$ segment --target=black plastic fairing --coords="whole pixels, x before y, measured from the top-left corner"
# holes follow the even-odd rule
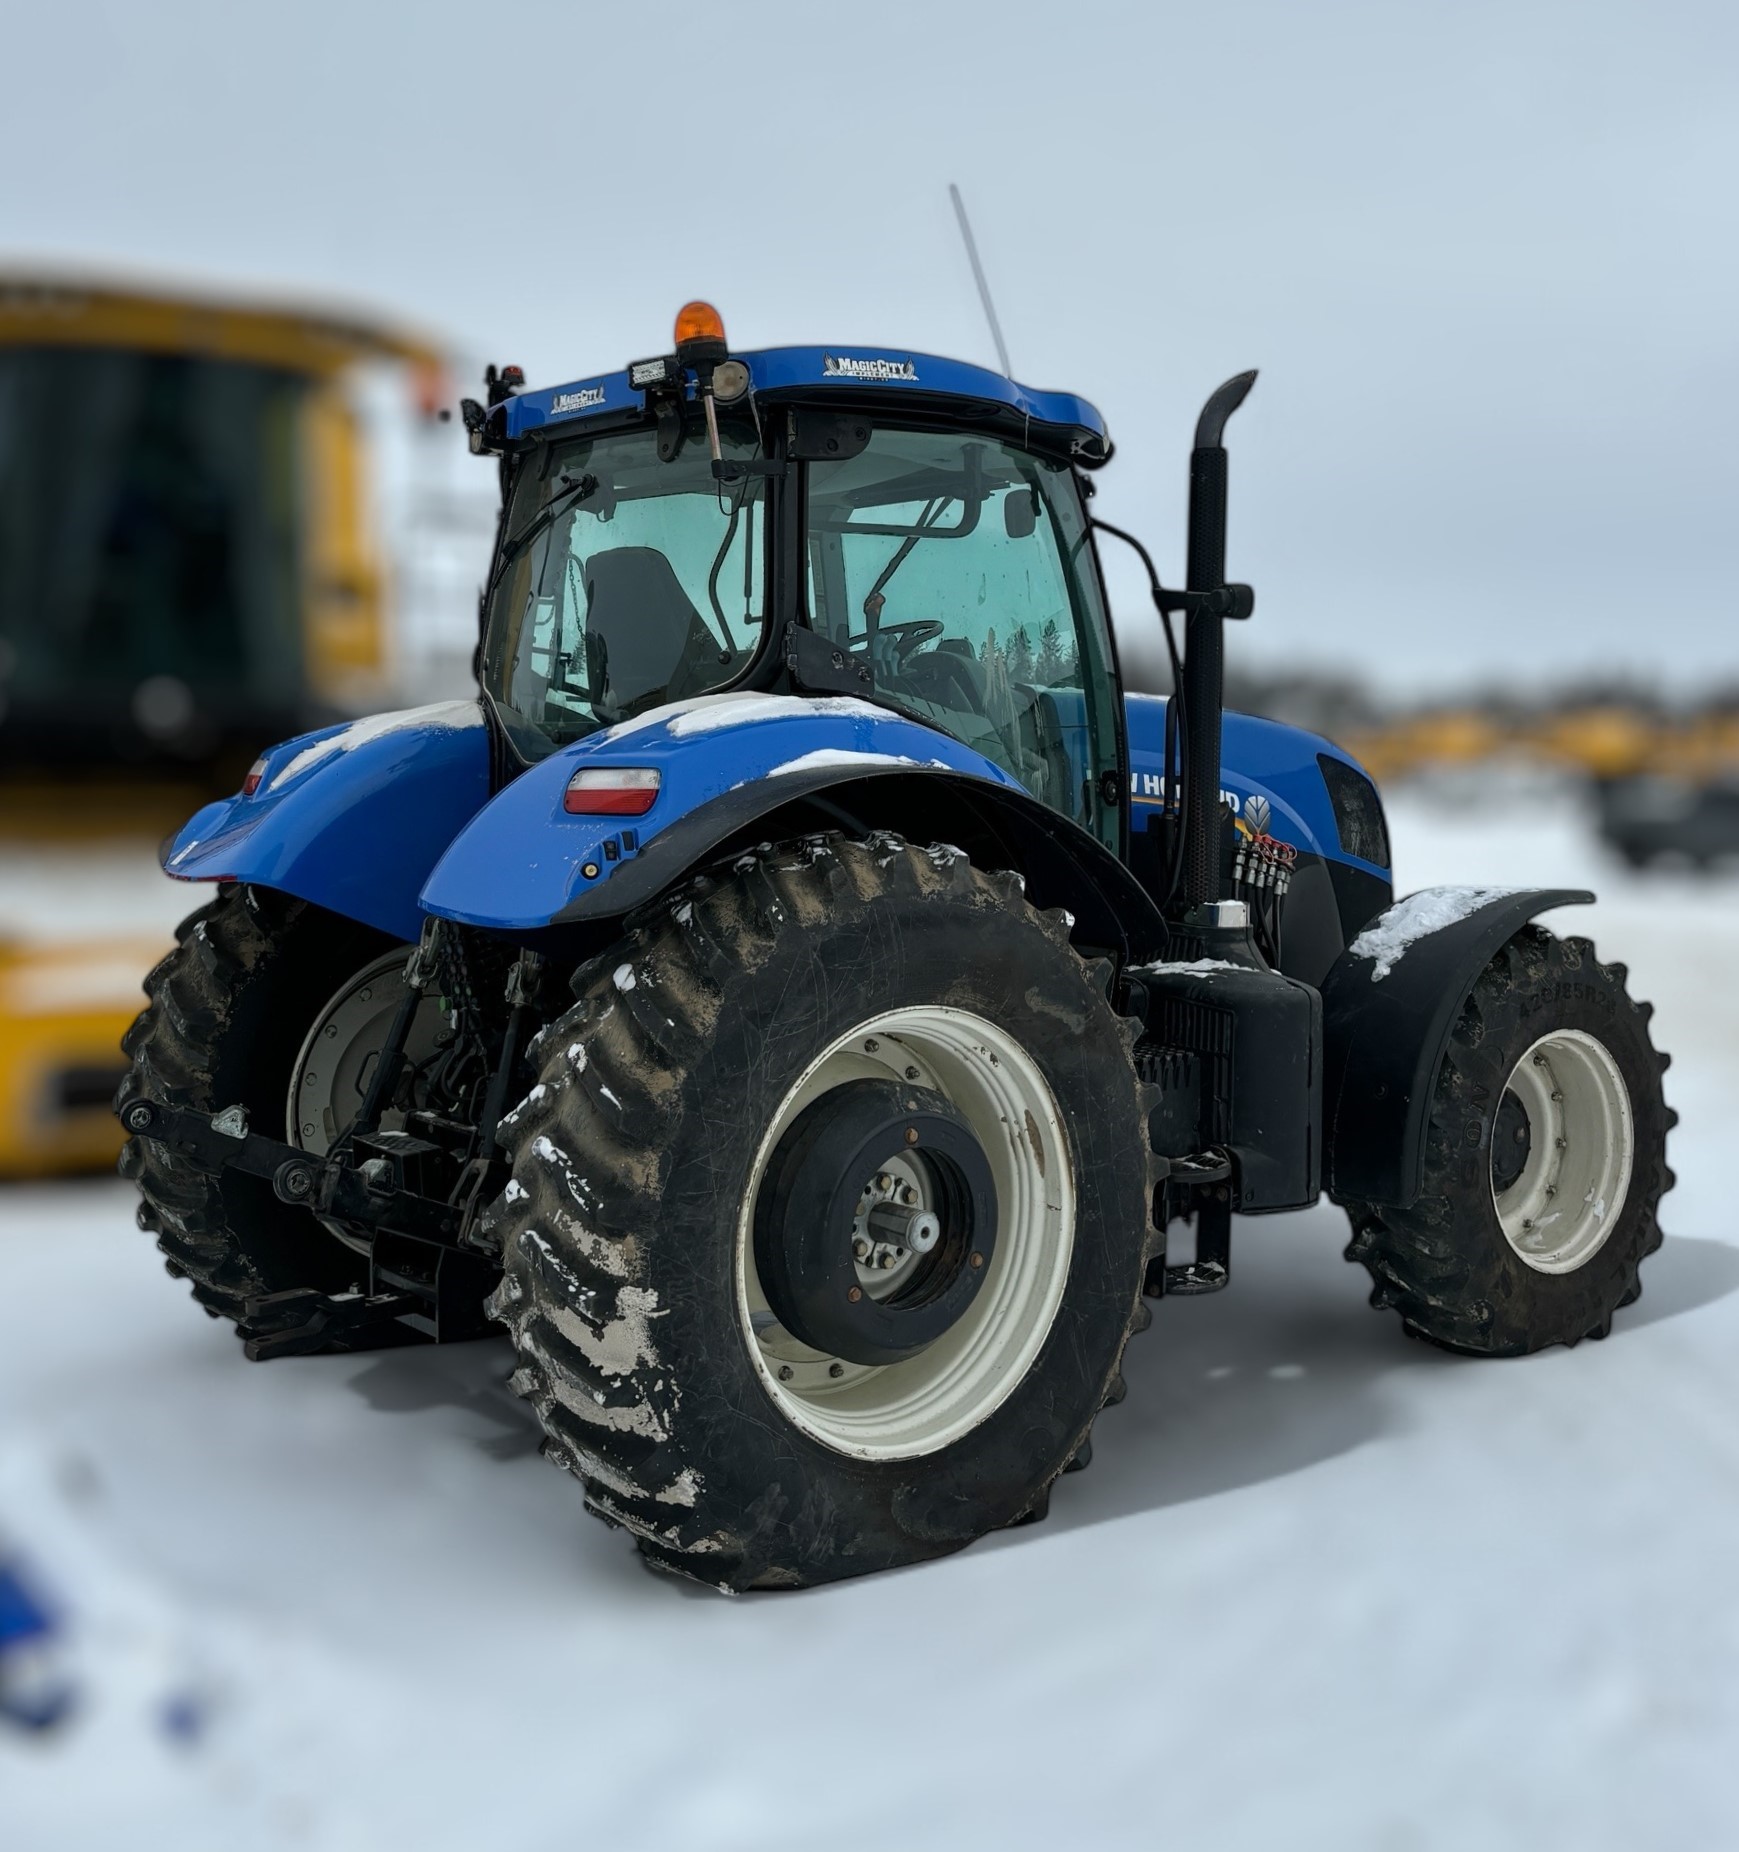
[[[1583,890],[1536,889],[1503,894],[1447,926],[1410,942],[1379,979],[1375,959],[1349,950],[1338,959],[1322,985],[1325,1016],[1327,1125],[1325,1185],[1336,1196],[1405,1207],[1416,1201],[1422,1187],[1426,1139],[1433,1093],[1448,1040],[1471,986],[1500,947],[1534,916],[1554,908],[1591,902],[1594,894]]]

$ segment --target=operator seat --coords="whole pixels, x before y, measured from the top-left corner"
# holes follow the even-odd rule
[[[595,553],[585,565],[586,606],[585,645],[589,685],[594,708],[604,717],[618,719],[718,680],[719,646],[707,630],[665,555],[650,546],[625,546]]]

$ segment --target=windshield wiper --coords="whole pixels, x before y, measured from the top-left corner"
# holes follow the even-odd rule
[[[586,500],[596,493],[600,485],[595,475],[587,474],[569,482],[548,500],[522,532],[504,545],[496,571],[489,583],[488,592],[492,593],[509,566],[535,539],[549,527],[566,507]]]

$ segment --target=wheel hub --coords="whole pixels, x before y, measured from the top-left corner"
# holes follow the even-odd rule
[[[821,1443],[859,1459],[915,1458],[948,1446],[989,1416],[1021,1382],[1039,1352],[1063,1297],[1073,1254],[1076,1203],[1071,1140],[1045,1075],[1024,1046],[1004,1028],[965,1010],[927,1003],[880,1012],[820,1048],[773,1114],[758,1148],[739,1210],[736,1258],[737,1294],[742,1336],[766,1392],[785,1417]],[[777,1195],[774,1159],[800,1116],[825,1097],[866,1079],[894,1084],[903,1100],[937,1094],[968,1126],[993,1178],[994,1251],[976,1241],[966,1251],[986,1254],[981,1281],[961,1315],[935,1340],[890,1365],[862,1364],[794,1335],[774,1309],[762,1276],[755,1225],[769,1217]],[[919,1167],[904,1139],[904,1110],[895,1154],[882,1162],[875,1144],[849,1182],[839,1227],[854,1284],[869,1298],[901,1292],[917,1264],[892,1252],[884,1236],[903,1232],[886,1217],[869,1220],[875,1208],[935,1213],[938,1220],[936,1254],[947,1246],[946,1217],[931,1191],[935,1173]],[[861,1237],[870,1245],[860,1274],[855,1244]],[[862,1191],[885,1175],[895,1187]],[[903,1233],[921,1238],[925,1227],[906,1223]]]
[[[304,1040],[291,1075],[286,1106],[288,1142],[318,1157],[324,1157],[353,1123],[361,1109],[373,1068],[405,992],[404,967],[408,952],[398,948],[373,960],[340,988],[319,1013]],[[426,996],[414,1014],[405,1052],[413,1072],[432,1060],[453,1038],[437,998]],[[349,1247],[366,1254],[369,1243],[327,1219],[323,1224]],[[391,1103],[382,1114],[380,1129],[392,1131],[403,1128],[405,1112]]]
[[[815,1349],[860,1365],[889,1365],[916,1355],[949,1331],[968,1310],[987,1277],[997,1235],[996,1190],[989,1163],[967,1118],[940,1092],[892,1081],[858,1080],[829,1090],[798,1115],[775,1149],[755,1206],[755,1257],[767,1301],[788,1333]]]

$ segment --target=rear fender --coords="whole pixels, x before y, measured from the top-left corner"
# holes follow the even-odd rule
[[[463,924],[521,934],[618,918],[651,901],[732,842],[765,825],[768,835],[820,828],[892,829],[920,843],[945,841],[1025,875],[1036,904],[1065,906],[1076,914],[1083,939],[1136,957],[1153,956],[1164,943],[1164,929],[1145,893],[1116,857],[1078,826],[1041,803],[994,762],[946,735],[865,701],[743,694],[676,703],[578,742],[532,768],[503,791],[455,839],[422,891],[424,909]],[[561,804],[569,780],[582,768],[612,765],[656,768],[663,780],[655,804],[642,818],[568,815]]]
[[[266,753],[258,790],[209,804],[193,816],[166,848],[163,866],[172,877],[189,881],[240,880],[278,889],[409,941],[421,930],[417,894],[451,838],[488,802],[488,740],[480,705],[473,701],[446,703],[380,715],[290,740]]]
[[[1325,1185],[1333,1195],[1407,1208],[1422,1190],[1430,1107],[1443,1056],[1461,1008],[1481,972],[1504,943],[1537,914],[1554,908],[1590,902],[1595,896],[1582,890],[1438,888],[1415,893],[1378,916],[1341,954],[1322,985],[1325,1039]]]

